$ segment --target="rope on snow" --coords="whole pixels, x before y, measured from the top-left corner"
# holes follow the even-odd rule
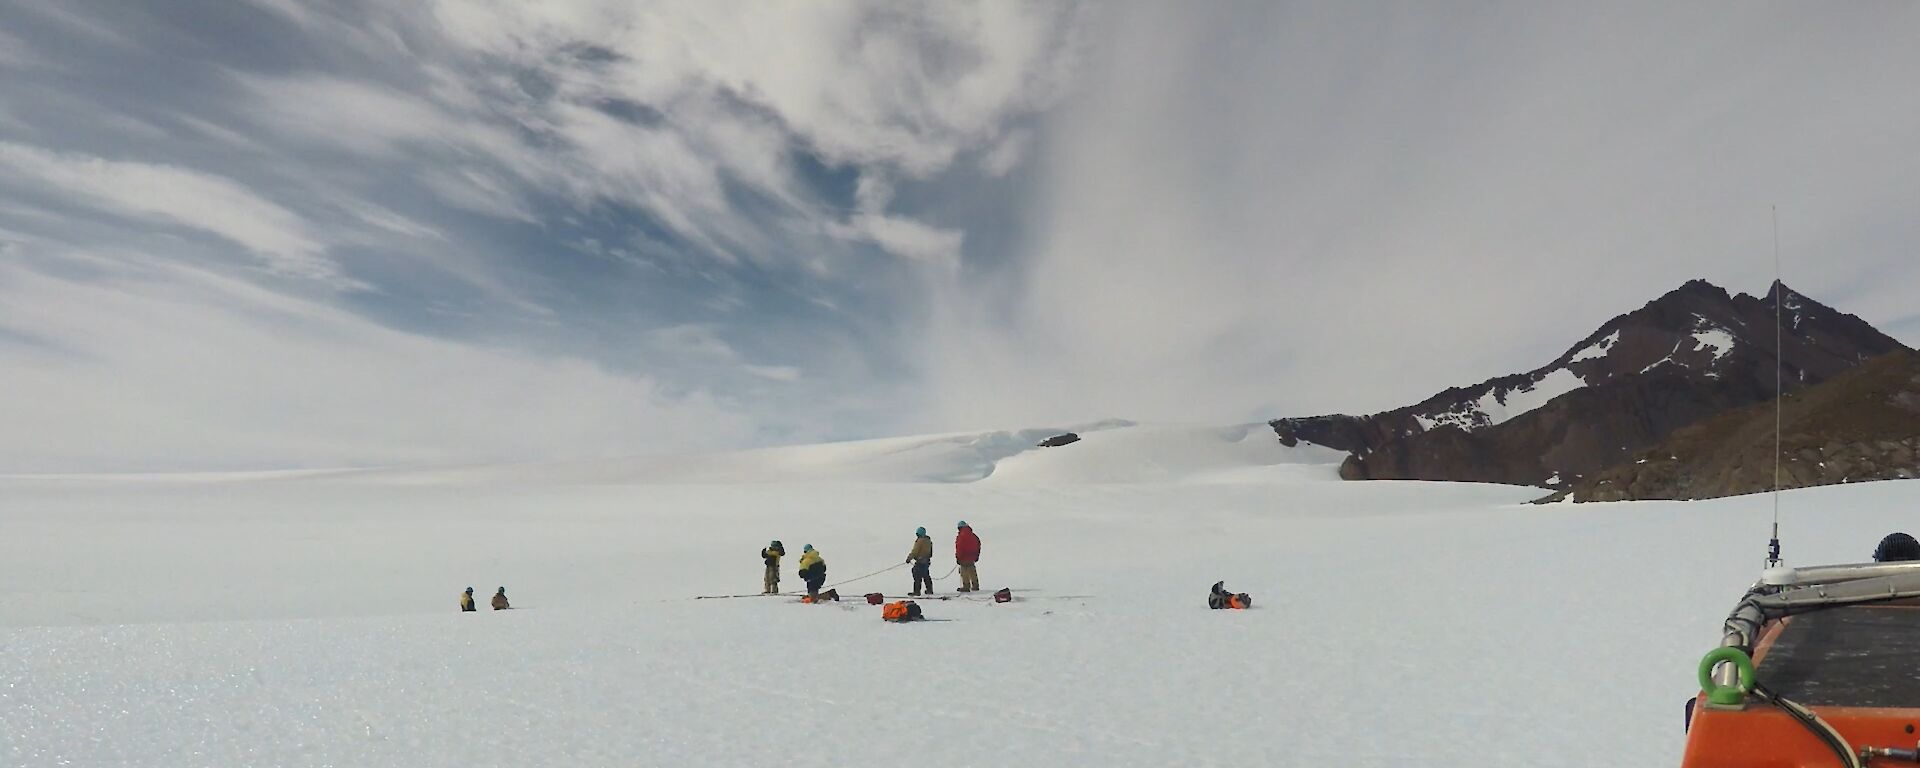
[[[830,589],[842,585],[859,581],[879,575],[905,566],[910,563],[902,562],[865,575],[823,586],[822,589]]]

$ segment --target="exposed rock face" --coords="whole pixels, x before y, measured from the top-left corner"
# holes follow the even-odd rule
[[[1780,408],[1780,483],[1783,488],[1920,477],[1920,354],[1902,351],[1883,356],[1817,386],[1788,394]],[[1577,502],[1646,499],[1702,499],[1764,491],[1773,488],[1775,416],[1771,401],[1743,408],[1681,428],[1657,445],[1574,485],[1570,491]]]
[[[1858,318],[1829,308],[1775,283],[1765,297],[1734,295],[1703,281],[1692,281],[1632,312],[1613,319],[1558,358],[1539,369],[1445,391],[1414,405],[1365,417],[1339,415],[1275,420],[1272,425],[1283,444],[1305,440],[1351,452],[1340,473],[1346,479],[1413,479],[1494,482],[1566,488],[1663,439],[1677,428],[1730,409],[1772,399],[1776,359],[1784,367],[1787,391],[1822,382],[1871,358],[1907,348]],[[1781,355],[1775,355],[1775,297],[1781,298]]]
[[[1082,438],[1076,433],[1068,432],[1058,435],[1052,436],[1038,443],[1038,447],[1058,447],[1067,445],[1077,442]]]

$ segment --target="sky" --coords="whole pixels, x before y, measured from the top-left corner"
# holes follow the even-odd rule
[[[0,437],[0,472],[167,471],[555,460],[698,451],[915,433],[1068,425],[1110,418],[1208,423],[1391,409],[1450,387],[1543,365],[1606,321],[1696,277],[1754,294],[1773,278],[1773,209],[1787,284],[1920,344],[1920,89],[1920,6],[1883,1],[1818,6],[1784,3],[809,3],[191,0],[103,4],[0,0]]]

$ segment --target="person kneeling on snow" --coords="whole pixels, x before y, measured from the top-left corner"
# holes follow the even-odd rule
[[[505,610],[511,607],[503,586],[501,586],[491,600],[491,606],[493,610]]]
[[[808,596],[817,596],[820,588],[826,579],[826,564],[820,553],[810,544],[803,546],[803,551],[799,561],[799,575],[805,580]]]
[[[1910,535],[1903,532],[1897,532],[1888,535],[1881,540],[1873,554],[1873,561],[1878,562],[1891,562],[1920,560],[1920,542]]]
[[[459,603],[461,612],[471,612],[477,610],[473,593],[474,591],[472,587],[467,587],[461,597]]]
[[[1212,586],[1208,600],[1209,609],[1244,609],[1251,606],[1251,597],[1245,593],[1230,593],[1224,587],[1224,582],[1220,581]]]
[[[883,606],[882,619],[889,622],[905,622],[924,619],[921,608],[914,601],[898,601]]]

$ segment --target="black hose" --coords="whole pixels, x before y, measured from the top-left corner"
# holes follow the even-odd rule
[[[1777,707],[1804,726],[1832,750],[1839,759],[1842,768],[1864,768],[1860,758],[1845,741],[1843,736],[1810,710],[1799,704],[1783,698],[1756,682],[1752,692],[1759,698]]]

